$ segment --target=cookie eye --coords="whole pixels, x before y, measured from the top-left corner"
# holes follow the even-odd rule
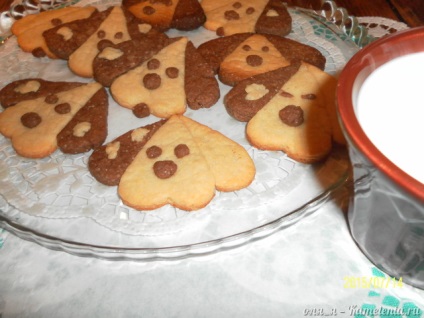
[[[97,33],[97,37],[100,39],[101,39],[105,38],[106,34],[107,33],[103,30],[99,30]]]
[[[269,52],[269,47],[267,46],[263,46],[262,49],[263,52]]]
[[[62,103],[57,105],[56,104],[55,109],[54,107],[56,113],[61,114],[66,114],[70,112],[71,110],[71,105],[68,103]]]
[[[251,47],[250,46],[246,44],[247,45],[243,45],[242,49],[245,51],[250,51],[251,49]]]
[[[57,95],[51,94],[50,94],[45,97],[45,102],[49,104],[56,104],[58,101],[59,100]]]
[[[162,154],[162,149],[159,147],[154,145],[154,146],[149,147],[146,151],[147,157],[152,159],[157,158]]]
[[[234,2],[232,6],[236,9],[238,9],[242,7],[242,4],[239,2]]]
[[[158,59],[152,58],[154,59],[149,60],[147,64],[147,68],[150,70],[154,70],[159,68],[160,66],[160,61]]]
[[[190,150],[188,146],[185,144],[180,144],[174,148],[174,153],[177,158],[182,158],[190,154]]]
[[[250,7],[246,9],[246,14],[248,14],[249,15],[254,13],[255,11],[256,10],[252,7]]]
[[[166,75],[170,78],[173,79],[178,77],[179,73],[179,72],[178,68],[174,67],[168,67],[165,71]]]
[[[114,38],[117,39],[122,39],[123,37],[123,32],[117,32],[116,34],[115,32]]]
[[[315,94],[311,93],[312,94],[307,94],[301,95],[302,100],[303,99],[312,100],[316,99],[317,96]]]

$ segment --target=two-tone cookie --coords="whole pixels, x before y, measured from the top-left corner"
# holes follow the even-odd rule
[[[209,30],[214,31],[220,36],[226,36],[238,33],[252,32],[269,34],[273,34],[281,36],[285,36],[289,34],[291,30],[292,20],[290,14],[282,1],[276,0],[235,0],[231,1],[225,0],[202,0],[201,5],[207,17],[204,27]]]
[[[36,57],[42,57],[47,56],[50,58],[59,58],[48,47],[45,39],[43,35],[45,31],[60,25],[76,20],[88,18],[90,16],[97,10],[95,7],[67,7],[55,10],[40,12],[42,13],[28,15],[17,21],[12,25],[11,30],[13,34],[17,37],[17,42],[23,51],[31,53]]]
[[[280,150],[284,152],[290,157],[300,162],[309,163],[320,161],[330,153],[333,141],[344,145],[344,139],[337,121],[335,105],[335,95],[336,79],[318,68],[306,63],[297,62],[285,67],[246,79],[238,83],[224,98],[224,103],[229,113],[238,120],[247,121],[246,134],[247,138],[252,145],[260,149],[275,151]]]
[[[51,82],[35,78],[16,81],[9,84],[0,91],[0,99],[6,109],[0,113],[0,133],[11,140],[13,147],[20,156],[31,158],[40,158],[48,156],[58,148],[64,153],[78,153],[85,152],[103,143],[107,135],[108,96],[105,89],[99,83]]]
[[[186,31],[196,29],[204,24],[206,17],[202,8],[198,0],[122,0],[122,6],[126,8],[140,20],[151,25],[156,29],[161,31],[165,31],[169,29],[177,29]]]
[[[112,96],[119,105],[132,110],[137,117],[144,117],[151,114],[160,118],[167,118],[175,114],[183,114],[188,106],[193,109],[208,108],[212,106],[218,101],[220,94],[219,86],[212,68],[203,58],[189,39],[185,37],[171,38],[157,37],[151,41],[150,47],[143,41],[105,46],[94,61],[94,74],[106,84],[110,84],[110,91]]]
[[[67,59],[69,68],[76,74],[82,77],[93,77],[93,61],[102,46],[102,43],[109,43],[116,44],[140,37],[144,34],[146,27],[150,27],[139,21],[129,12],[121,6],[112,6],[105,10],[92,15],[90,18],[63,24],[44,32],[43,35],[50,50],[63,59]]]
[[[111,185],[118,185],[118,192],[124,204],[139,210],[149,210],[156,209],[168,204],[187,211],[197,210],[206,206],[215,195],[216,190],[221,191],[235,191],[246,187],[253,181],[255,174],[255,166],[249,155],[243,147],[220,133],[187,117],[179,115],[175,115],[154,124],[132,130],[95,150],[90,157],[89,164],[89,170],[98,181]]]
[[[211,40],[201,44],[198,48],[199,52],[218,74],[220,80],[225,84],[232,86],[238,82],[246,78],[280,68],[288,65],[294,61],[299,60],[309,63],[321,69],[324,69],[326,60],[322,53],[317,49],[311,46],[286,38],[275,35],[267,34],[245,33],[240,33]]]

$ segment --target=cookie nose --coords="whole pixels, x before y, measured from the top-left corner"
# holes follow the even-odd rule
[[[153,165],[153,169],[156,176],[161,179],[167,179],[173,176],[176,172],[178,167],[176,163],[174,161],[170,160],[165,160],[163,161],[158,161]]]
[[[262,65],[263,61],[263,58],[261,56],[254,54],[252,55],[248,55],[246,58],[246,63],[251,66],[258,66]]]

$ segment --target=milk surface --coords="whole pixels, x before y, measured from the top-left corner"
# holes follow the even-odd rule
[[[356,114],[362,128],[374,145],[391,161],[401,169],[417,180],[424,184],[424,51],[397,58],[384,64],[371,73],[364,83],[359,91],[356,110]]]

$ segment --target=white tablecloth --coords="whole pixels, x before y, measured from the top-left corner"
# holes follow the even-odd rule
[[[345,215],[335,203],[331,201],[325,204],[315,213],[293,226],[270,236],[239,248],[206,256],[180,260],[152,262],[108,261],[90,258],[84,258],[48,249],[31,242],[24,241],[5,231],[1,231],[0,266],[0,317],[226,317],[321,317],[325,316],[352,317],[398,317],[424,317],[424,291],[405,285],[401,286],[393,284],[379,288],[371,286],[346,286],[349,280],[385,276],[360,251],[350,236]]]

